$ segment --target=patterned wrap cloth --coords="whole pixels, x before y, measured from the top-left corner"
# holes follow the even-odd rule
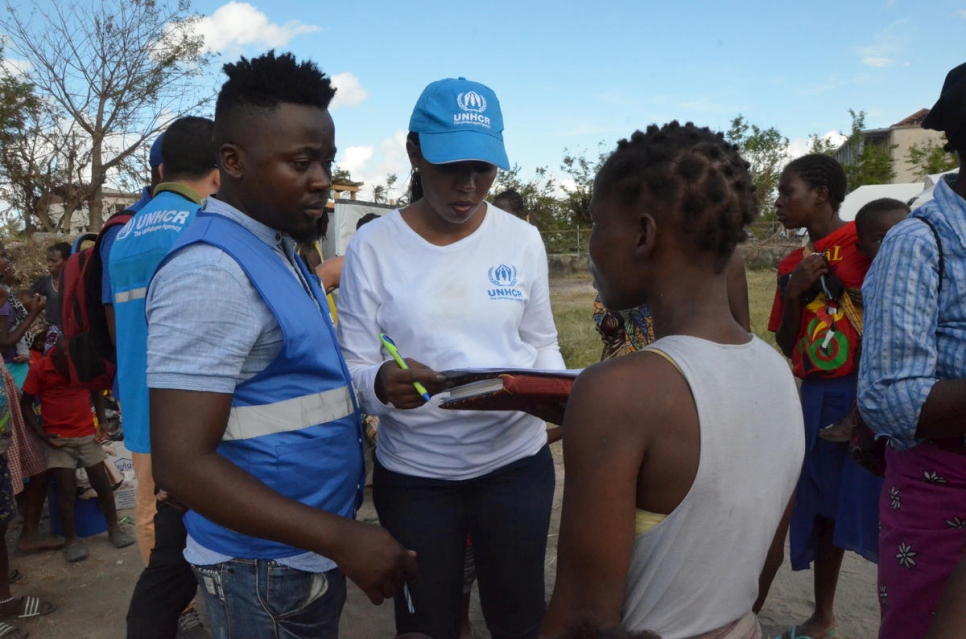
[[[641,350],[655,340],[652,320],[648,307],[643,305],[637,308],[624,311],[610,311],[602,305],[599,295],[595,299],[593,305],[593,319],[604,343],[601,361]]]
[[[20,400],[20,389],[4,363],[0,359],[0,375],[3,381],[3,388],[10,410],[11,417],[9,421],[10,435],[10,443],[6,453],[14,496],[23,490],[24,479],[45,472],[47,464],[45,446],[36,434],[28,431],[21,411]]]
[[[880,517],[882,524],[879,541],[880,552],[878,593],[883,621],[879,639],[907,639],[923,637],[939,603],[943,587],[957,559],[961,556],[966,528],[966,457],[944,450],[928,441],[904,452],[887,447],[886,454],[888,472],[880,500]]]

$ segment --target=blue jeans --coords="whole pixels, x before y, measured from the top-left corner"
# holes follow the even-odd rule
[[[382,525],[405,547],[417,551],[418,578],[409,584],[414,610],[411,614],[403,596],[397,595],[394,602],[397,635],[417,631],[436,639],[455,639],[459,636],[461,599],[463,590],[466,536],[471,536],[478,575],[479,591],[484,618],[493,639],[536,639],[545,610],[545,566],[547,538],[555,483],[554,466],[548,446],[537,453],[477,478],[459,481],[424,478],[394,473],[376,462],[374,466],[373,489],[374,502]]]
[[[236,559],[225,563],[203,566],[192,566],[204,597],[213,639],[243,639],[249,637],[280,639],[337,639],[341,612],[346,599],[346,580],[341,571],[336,569],[323,573],[312,573],[296,570],[270,560],[254,560]]]

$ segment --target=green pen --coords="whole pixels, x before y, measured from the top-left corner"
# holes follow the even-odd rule
[[[409,369],[409,367],[399,353],[395,344],[391,338],[386,333],[380,333],[380,339],[384,348],[388,351],[399,367],[403,369]],[[425,401],[430,401],[430,396],[426,388],[419,381],[414,381],[413,385],[417,392],[422,396]]]

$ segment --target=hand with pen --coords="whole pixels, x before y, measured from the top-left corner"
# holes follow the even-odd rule
[[[438,372],[411,358],[402,358],[391,338],[383,332],[380,336],[382,346],[394,360],[383,363],[378,372],[375,381],[375,392],[381,402],[391,404],[397,408],[406,409],[416,408],[426,403],[431,396],[444,390],[446,378]]]

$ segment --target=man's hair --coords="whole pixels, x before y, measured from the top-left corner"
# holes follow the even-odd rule
[[[682,127],[676,120],[661,127],[650,125],[645,132],[637,131],[628,139],[619,140],[617,149],[606,161],[597,176],[594,188],[595,194],[614,193],[622,205],[628,207],[641,205],[654,206],[656,213],[668,216],[680,236],[687,238],[698,251],[713,254],[715,269],[719,272],[724,269],[737,244],[746,238],[745,227],[758,215],[758,206],[747,163],[739,154],[738,147],[725,141],[723,135],[689,122]]]
[[[72,247],[69,243],[65,242],[57,242],[49,247],[47,250],[48,253],[55,252],[60,254],[62,258],[66,261],[70,256]]]
[[[375,213],[370,212],[358,219],[356,226],[356,231],[364,225],[375,220],[379,219],[381,216]]]
[[[336,91],[328,77],[311,61],[298,62],[291,53],[276,54],[272,51],[250,60],[242,56],[238,62],[223,65],[223,71],[229,78],[223,85],[217,98],[215,114],[215,140],[217,144],[233,141],[235,116],[238,112],[248,110],[273,110],[282,103],[288,103],[327,109]]]
[[[510,212],[518,216],[525,216],[525,206],[523,198],[520,193],[515,190],[511,189],[502,192],[494,197],[493,201],[504,199],[509,202],[512,210]]]
[[[905,214],[909,213],[911,209],[906,203],[892,198],[880,198],[867,203],[860,208],[855,217],[856,233],[862,236],[870,223],[882,216],[883,214],[894,211],[901,211]]]
[[[829,201],[834,212],[838,212],[840,205],[844,201],[847,190],[847,179],[843,167],[833,157],[819,153],[814,153],[797,158],[788,164],[782,172],[796,174],[812,188],[825,187],[828,193]]]
[[[176,120],[165,131],[161,146],[161,151],[163,170],[163,182],[179,181],[193,181],[205,178],[217,167],[217,153],[213,138],[214,122],[208,118],[188,116]]]

